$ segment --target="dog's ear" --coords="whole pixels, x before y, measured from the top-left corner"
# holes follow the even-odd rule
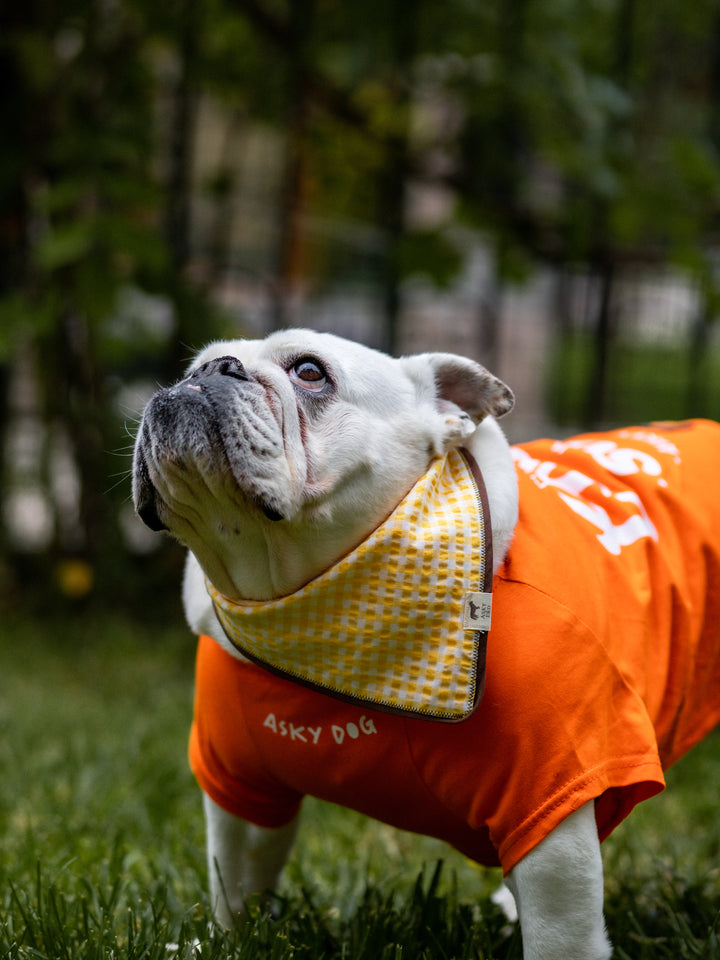
[[[403,358],[402,362],[411,378],[421,387],[434,386],[436,400],[441,411],[453,406],[470,418],[477,425],[487,416],[502,417],[514,407],[514,396],[509,387],[480,364],[458,355],[442,353],[426,353]]]
[[[482,421],[486,416],[501,417],[511,411],[514,405],[514,396],[509,387],[480,364],[456,354],[425,354],[432,371],[437,388],[438,399],[455,405],[468,415],[476,424]]]
[[[488,416],[501,417],[513,408],[514,396],[509,387],[480,364],[458,355],[441,353],[427,353],[403,358],[402,362],[408,374],[418,387],[420,399],[432,401],[443,420],[441,445],[445,450],[461,444],[472,434],[479,423]]]

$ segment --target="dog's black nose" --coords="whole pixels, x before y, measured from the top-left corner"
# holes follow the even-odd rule
[[[241,361],[234,357],[230,356],[224,356],[206,362],[199,367],[191,374],[190,379],[199,379],[208,377],[216,374],[233,377],[240,380],[247,381],[250,379]]]

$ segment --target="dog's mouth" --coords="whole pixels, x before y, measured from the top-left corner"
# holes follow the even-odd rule
[[[285,518],[282,513],[276,510],[268,504],[260,502],[258,504],[261,511],[267,519],[273,522],[283,521]]]
[[[133,483],[136,512],[151,530],[177,532],[176,518],[186,519],[193,513],[193,527],[203,527],[203,513],[209,503],[224,503],[235,515],[252,510],[273,523],[284,520],[292,506],[293,492],[297,485],[286,455],[287,416],[261,383],[249,376],[241,362],[231,357],[223,357],[204,365],[189,378],[156,394],[146,408],[136,446]]]
[[[138,449],[135,456],[135,466],[133,480],[134,497],[136,513],[145,525],[154,532],[169,532],[169,526],[161,519],[159,511],[159,497],[157,491],[150,478],[145,458]]]

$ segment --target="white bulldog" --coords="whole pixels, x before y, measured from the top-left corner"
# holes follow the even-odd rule
[[[253,751],[251,772],[234,752],[221,771],[198,776],[206,792],[207,850],[213,904],[219,920],[228,925],[248,896],[273,887],[295,835],[294,797],[306,792],[342,802],[358,793],[357,808],[402,827],[441,835],[481,862],[501,862],[519,912],[526,960],[606,960],[612,952],[604,928],[600,840],[637,800],[661,790],[661,773],[648,773],[645,757],[639,795],[616,818],[603,818],[602,797],[614,797],[630,778],[611,773],[599,784],[577,775],[564,807],[552,796],[534,819],[544,825],[518,839],[530,818],[520,811],[503,838],[494,813],[485,822],[451,808],[467,781],[494,777],[484,764],[483,724],[496,724],[491,713],[501,701],[502,662],[490,660],[485,701],[471,719],[449,725],[422,718],[400,719],[369,708],[350,714],[351,707],[248,663],[219,621],[211,595],[253,608],[296,595],[362,544],[389,516],[434,463],[460,447],[472,454],[484,479],[491,522],[494,573],[504,568],[518,518],[518,478],[564,497],[559,509],[594,525],[592,536],[611,554],[615,544],[653,538],[652,524],[637,496],[600,487],[601,506],[586,507],[581,495],[593,482],[575,468],[562,476],[526,453],[516,469],[510,449],[495,420],[512,409],[512,392],[476,362],[449,354],[426,354],[396,359],[331,335],[295,329],[260,340],[213,343],[199,354],[182,382],[159,392],[147,406],[136,442],[133,491],[138,515],[154,530],[166,530],[189,548],[183,599],[190,628],[214,641],[211,655],[228,658],[222,676],[238,670],[238,689],[249,678],[236,706],[218,692],[214,708],[229,731],[246,724]],[[473,773],[463,772],[447,795],[428,787],[427,810],[411,791],[403,796],[405,774],[385,775],[396,760],[401,771],[406,743],[414,739],[412,768],[422,764],[424,736],[435,738],[427,756],[452,753],[452,742]],[[658,438],[634,435],[630,455],[594,441],[567,450],[599,461],[601,452],[612,478],[634,473],[655,480],[664,451]],[[359,789],[347,750],[340,760],[330,729],[358,745]],[[518,719],[519,734],[501,747],[505,757],[523,742],[522,717]],[[493,784],[493,811],[502,808],[502,784]],[[231,767],[240,785],[236,796],[223,778]],[[621,525],[610,506],[635,511]],[[312,789],[302,779],[315,750]],[[244,700],[260,700],[253,722]],[[272,794],[287,770],[285,794]],[[492,736],[505,729],[501,715]],[[439,777],[454,780],[450,766]],[[376,763],[381,774],[368,777]]]

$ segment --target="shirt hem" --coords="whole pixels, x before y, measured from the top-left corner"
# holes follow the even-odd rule
[[[236,792],[227,791],[208,771],[201,755],[196,755],[191,742],[189,761],[192,772],[201,790],[209,796],[212,801],[229,814],[263,828],[278,828],[288,825],[296,818],[300,810],[302,799],[292,809],[287,807],[279,808],[265,803],[256,805],[238,802]]]
[[[565,819],[589,801],[598,799],[609,789],[626,787],[638,789],[637,798],[630,800],[630,804],[619,819],[615,818],[603,826],[601,840],[605,839],[631,811],[636,804],[662,791],[665,785],[662,769],[657,758],[644,756],[614,761],[608,761],[570,781],[561,788],[538,809],[513,830],[508,839],[496,845],[504,876],[508,874],[520,860],[544,839]],[[632,777],[627,776],[632,770]]]

